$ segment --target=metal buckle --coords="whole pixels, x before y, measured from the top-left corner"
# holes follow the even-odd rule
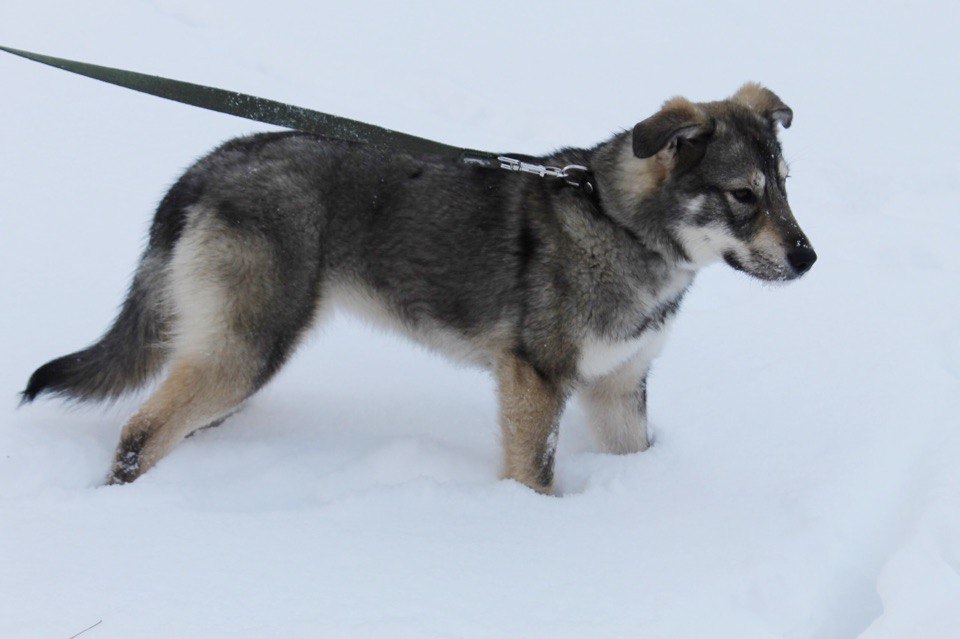
[[[573,164],[563,167],[562,172],[562,176],[567,184],[576,187],[583,187],[585,183],[584,180],[585,174],[590,171],[587,166]],[[578,173],[580,174],[578,178],[574,179],[572,175],[574,173]],[[590,186],[590,190],[592,191],[592,186]]]
[[[584,174],[589,171],[588,167],[581,165],[573,164],[562,167],[564,168],[532,164],[513,158],[506,156],[500,156],[496,159],[501,162],[500,168],[505,170],[528,173],[537,175],[542,178],[547,178],[562,179],[569,185],[579,187],[583,186],[583,178],[582,174],[579,178],[572,177],[576,173]]]

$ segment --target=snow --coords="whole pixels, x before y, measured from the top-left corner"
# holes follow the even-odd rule
[[[105,408],[73,408],[46,401],[17,410],[15,395],[36,365],[90,343],[108,324],[128,282],[155,203],[190,160],[226,138],[267,127],[125,91],[7,56],[0,56],[2,144],[0,148],[0,292],[0,386],[8,398],[0,416],[0,637],[68,637],[102,619],[82,637],[342,637],[947,638],[960,636],[960,263],[957,9],[955,4],[800,3],[516,4],[214,2],[202,0],[72,3],[7,0],[0,5],[0,44],[229,88],[323,110],[472,148],[544,151],[559,145],[591,144],[651,113],[671,94],[704,101],[729,95],[745,80],[765,81],[796,111],[795,123],[784,135],[793,210],[821,256],[808,277],[787,287],[767,288],[719,264],[703,270],[688,296],[649,385],[654,445],[645,453],[621,457],[598,454],[579,405],[571,404],[562,421],[557,462],[558,499],[497,479],[499,450],[492,382],[481,372],[459,368],[402,340],[339,316],[326,323],[271,385],[227,424],[189,439],[131,486],[101,487],[123,419],[138,405],[135,397]]]

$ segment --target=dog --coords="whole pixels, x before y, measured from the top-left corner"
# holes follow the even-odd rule
[[[503,475],[542,493],[552,493],[559,418],[570,395],[579,392],[603,450],[620,454],[644,451],[649,445],[646,414],[647,374],[698,270],[721,261],[760,280],[786,282],[807,273],[817,256],[791,212],[786,193],[787,172],[777,128],[790,126],[794,112],[771,90],[749,82],[727,100],[699,103],[673,97],[652,117],[590,149],[567,148],[532,161],[546,165],[590,167],[597,187],[593,197],[558,180],[466,165],[438,157],[413,156],[299,132],[265,133],[230,140],[185,172],[160,202],[144,252],[116,321],[94,345],[46,363],[34,372],[21,396],[28,403],[45,392],[79,400],[109,400],[142,386],[164,371],[165,378],[124,426],[107,483],[134,481],[193,431],[222,422],[273,376],[328,307],[340,305],[457,359],[489,369],[496,379],[504,455]]]

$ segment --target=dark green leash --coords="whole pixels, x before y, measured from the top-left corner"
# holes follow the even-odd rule
[[[498,154],[462,148],[350,119],[237,92],[124,70],[44,55],[0,46],[2,51],[53,67],[144,93],[210,110],[309,133],[332,139],[365,144],[387,151],[400,150],[413,155],[434,155],[469,165],[535,174],[545,178],[561,179],[566,184],[582,189],[588,195],[596,192],[592,171],[581,165],[554,167],[533,164]]]

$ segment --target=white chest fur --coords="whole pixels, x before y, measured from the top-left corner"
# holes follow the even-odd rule
[[[678,269],[676,273],[664,283],[652,300],[646,300],[647,316],[652,325],[635,337],[619,338],[593,333],[588,334],[582,342],[578,369],[581,377],[588,380],[604,376],[614,372],[628,363],[633,367],[646,369],[661,352],[664,346],[677,310],[676,305],[693,279],[693,272]],[[670,310],[660,315],[665,307]]]
[[[638,337],[624,340],[610,341],[595,337],[589,337],[582,343],[579,365],[580,375],[585,379],[592,379],[610,374],[628,363],[645,369],[660,354],[666,341],[672,321],[672,318],[658,328],[647,330]]]

